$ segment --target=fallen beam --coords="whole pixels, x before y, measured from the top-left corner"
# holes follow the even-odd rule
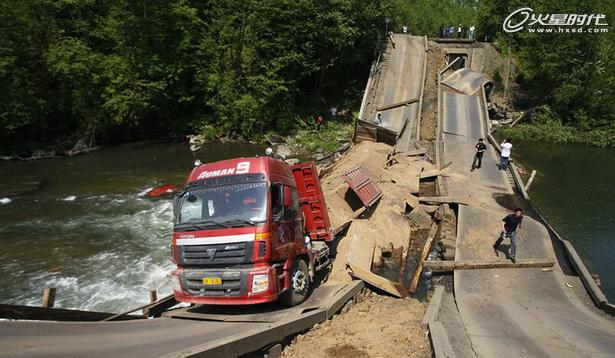
[[[390,105],[385,105],[376,109],[378,111],[382,111],[404,106],[419,101],[419,98],[412,98],[414,99],[407,100],[400,102],[389,104]]]
[[[477,260],[457,261],[426,261],[424,264],[424,268],[429,268],[435,271],[442,272],[446,271],[461,270],[481,269],[512,268],[553,267],[556,262],[552,259],[527,259],[523,260],[518,260],[514,263],[510,261],[481,261]]]
[[[420,197],[419,200],[421,202],[434,203],[438,204],[451,203],[456,203],[466,205],[468,205],[468,199],[467,197],[455,196],[438,196],[436,197]]]
[[[427,257],[431,249],[432,244],[437,235],[438,229],[438,224],[432,222],[432,224],[426,241],[423,247],[419,263],[415,271],[409,290],[410,293],[415,293],[418,287],[419,279],[424,268],[424,264]]]

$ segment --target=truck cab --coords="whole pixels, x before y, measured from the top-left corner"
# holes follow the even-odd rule
[[[172,243],[172,258],[177,267],[172,273],[175,298],[179,301],[200,304],[237,305],[262,303],[280,300],[289,305],[295,305],[304,301],[308,296],[315,271],[328,263],[329,248],[325,242],[331,239],[328,218],[315,220],[308,186],[315,176],[317,193],[320,210],[325,207],[315,167],[309,163],[292,167],[283,161],[266,156],[262,157],[232,159],[196,166],[190,174],[183,192],[176,196],[174,202],[174,229]]]

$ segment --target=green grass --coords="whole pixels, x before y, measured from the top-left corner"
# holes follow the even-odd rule
[[[326,153],[331,153],[337,150],[340,140],[351,140],[354,132],[354,127],[353,123],[340,123],[327,121],[320,129],[308,129],[301,132],[302,134],[294,138],[294,143],[303,145],[309,152],[315,152],[318,148],[322,148]]]

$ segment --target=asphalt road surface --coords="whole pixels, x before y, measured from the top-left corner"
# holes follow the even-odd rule
[[[552,271],[543,271],[539,268],[472,270],[459,270],[454,273],[455,296],[458,308],[475,353],[480,357],[592,357],[615,356],[615,320],[587,306],[566,284],[572,282],[576,285],[580,284],[576,277],[566,276],[557,263]],[[445,162],[452,161],[447,187],[450,195],[469,196],[470,206],[460,205],[456,260],[506,260],[503,250],[496,256],[492,246],[500,231],[500,221],[515,205],[514,193],[505,172],[497,170],[498,152],[490,145],[484,157],[482,168],[470,172],[476,140],[485,136],[485,118],[480,91],[470,96],[442,85]],[[517,259],[543,258],[555,258],[555,253],[546,227],[529,217],[525,217],[522,228],[518,230],[519,244]],[[503,249],[507,247],[509,240],[505,240]]]

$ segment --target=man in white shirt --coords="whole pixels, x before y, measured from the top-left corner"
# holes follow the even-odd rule
[[[511,150],[513,146],[510,140],[509,139],[505,139],[501,144],[501,158],[500,163],[498,167],[499,170],[507,170],[511,153]]]

